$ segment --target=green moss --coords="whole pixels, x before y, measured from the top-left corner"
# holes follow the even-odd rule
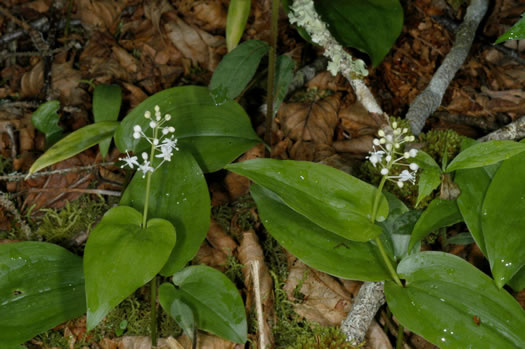
[[[231,231],[232,221],[237,231],[246,231],[254,227],[255,223],[255,220],[251,211],[256,206],[254,201],[249,194],[247,194],[240,197],[236,200],[230,203],[218,206],[212,208],[212,216],[216,222],[224,228],[228,233],[234,234],[235,232]]]
[[[244,277],[242,271],[244,267],[235,256],[228,256],[226,264],[226,269],[224,273],[234,284],[242,288],[244,284]]]
[[[288,349],[356,349],[361,347],[363,345],[355,346],[345,341],[346,336],[339,328],[333,327],[329,327],[315,326],[312,331],[312,335],[301,336],[297,338],[297,343],[287,348]]]
[[[35,233],[42,236],[46,241],[59,244],[69,241],[81,232],[89,232],[93,226],[107,210],[108,206],[104,199],[95,200],[91,199],[87,196],[83,196],[73,202],[68,202],[61,210],[53,209],[41,209],[40,211],[45,213],[43,217],[37,222],[38,228]]]
[[[13,171],[13,164],[12,159],[6,157],[0,154],[0,175],[6,175]]]
[[[448,164],[460,151],[461,142],[465,137],[460,135],[453,130],[432,130],[426,133],[423,133],[418,136],[418,142],[423,143],[423,150],[436,160],[437,163],[441,166],[444,156],[446,155]]]
[[[334,94],[332,90],[327,89],[309,88],[311,89],[301,90],[297,91],[293,96],[291,96],[289,101],[290,103],[313,102],[326,98]]]

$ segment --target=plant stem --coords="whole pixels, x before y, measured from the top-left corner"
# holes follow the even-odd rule
[[[399,286],[403,287],[403,285],[393,266],[391,261],[387,254],[381,241],[379,237],[376,237],[375,240],[376,244],[385,263],[393,279]],[[373,224],[376,219],[378,209],[381,199],[381,195],[383,187],[386,181],[386,176],[383,176],[379,185],[377,189],[376,194],[374,201],[371,220]]]
[[[155,347],[157,344],[157,314],[156,310],[157,306],[156,307],[157,295],[157,278],[156,276],[150,281],[151,293],[151,313],[150,322],[151,320],[150,327],[151,333],[152,347]]]
[[[399,324],[397,337],[396,340],[396,349],[402,349],[404,341],[403,342],[404,333],[404,329],[403,325]]]
[[[280,0],[272,0],[271,32],[271,40],[269,53],[267,87],[267,108],[265,124],[265,133],[264,140],[271,150],[272,134],[273,111],[274,87],[274,83],[276,67],[275,66],[276,58],[277,36],[279,9]]]

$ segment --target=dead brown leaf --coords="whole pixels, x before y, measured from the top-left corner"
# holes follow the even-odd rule
[[[31,70],[24,73],[21,79],[20,93],[21,97],[34,97],[38,96],[41,92],[43,87],[44,81],[43,72],[44,64],[41,59],[38,63],[33,66]]]
[[[234,200],[248,193],[251,183],[251,181],[246,177],[229,171],[225,177],[224,182],[226,189],[227,189],[231,199]],[[238,162],[259,158],[264,156],[264,145],[260,144],[251,148],[244,154],[239,158]]]
[[[241,344],[237,344],[208,333],[200,332],[198,334],[197,349],[243,349],[245,346]],[[186,336],[184,335],[176,339],[181,344],[183,349],[191,349],[192,345],[191,340]]]
[[[80,71],[73,68],[74,61],[73,60],[63,63],[57,63],[53,64],[51,72],[52,74],[52,86],[54,90],[58,91],[61,103],[65,105],[82,105],[88,98],[87,92],[79,86],[79,83],[82,78],[82,75]]]
[[[213,72],[219,62],[220,58],[217,52],[217,48],[224,47],[224,37],[214,36],[204,31],[197,27],[188,24],[177,16],[175,12],[171,11],[166,14],[167,22],[163,25],[168,37],[175,47],[182,53],[184,57],[191,59],[193,64],[199,64],[206,69]]]
[[[194,257],[196,261],[200,264],[204,264],[215,268],[223,272],[226,270],[227,261],[228,259],[227,255],[223,251],[215,249],[211,246],[205,240],[201,245],[195,257]]]
[[[75,17],[80,19],[82,23],[92,30],[108,31],[113,32],[114,27],[118,24],[119,16],[126,4],[126,0],[78,0],[76,3],[77,9]]]
[[[206,237],[211,246],[221,251],[228,256],[231,256],[238,246],[231,236],[228,235],[222,227],[212,218],[210,223],[210,227]]]

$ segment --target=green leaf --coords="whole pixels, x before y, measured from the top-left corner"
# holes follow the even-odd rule
[[[421,150],[419,150],[416,157],[412,159],[412,161],[419,165],[420,168],[425,169],[432,169],[436,170],[441,171],[441,168],[431,156],[427,153]]]
[[[120,86],[116,85],[96,85],[93,96],[93,114],[95,123],[102,121],[116,121],[118,118],[120,110],[122,98],[122,94]],[[111,138],[103,140],[99,144],[99,146],[102,157],[106,157],[111,143]]]
[[[255,159],[225,166],[224,168],[245,176],[276,193],[291,208],[323,228],[350,240],[361,241],[367,241],[380,235],[382,230],[378,225],[371,223],[370,218],[377,188],[339,170],[316,163],[300,161],[285,161],[269,159]],[[388,214],[388,203],[381,193],[381,202],[377,213],[378,221],[384,220]]]
[[[410,238],[409,251],[413,248],[414,244],[422,239],[432,232],[440,228],[449,226],[462,221],[462,218],[455,200],[442,200],[436,197],[429,205],[422,214],[414,227]]]
[[[472,236],[471,233],[467,232],[463,232],[456,235],[448,239],[447,242],[449,244],[464,245],[468,245],[474,243],[475,241]]]
[[[459,186],[461,193],[457,200],[457,204],[463,218],[468,228],[477,244],[485,256],[487,255],[481,223],[482,206],[485,195],[491,181],[491,179],[484,168],[476,168],[472,169],[457,170],[454,182]]]
[[[228,12],[226,26],[226,41],[228,52],[232,51],[236,47],[240,40],[244,31],[248,18],[250,11],[251,4],[251,0],[231,0],[228,7]]]
[[[358,242],[347,240],[324,229],[288,207],[276,194],[254,183],[251,187],[251,194],[257,204],[258,211],[262,222],[267,230],[285,249],[311,267],[335,276],[347,279],[370,281],[380,281],[391,278],[387,268],[383,265],[381,257],[377,249],[369,242]]]
[[[426,168],[420,173],[418,181],[418,196],[416,206],[421,202],[421,200],[428,196],[437,188],[438,188],[441,183],[441,173],[440,169],[432,168]]]
[[[282,55],[277,57],[276,68],[276,77],[274,85],[274,91],[273,112],[272,117],[276,115],[282,102],[285,98],[287,94],[289,86],[292,80],[295,66],[295,61],[291,58],[287,56]]]
[[[247,326],[246,315],[242,299],[235,285],[222,273],[210,267],[202,265],[188,267],[175,274],[172,280],[176,287],[168,283],[162,284],[159,289],[159,297],[165,310],[169,310],[174,299],[178,299],[190,306],[194,313],[198,328],[237,343],[245,343],[247,339]]]
[[[98,123],[86,126],[73,132],[56,143],[51,147],[41,156],[35,161],[29,170],[29,174],[32,174],[44,168],[76,155],[98,143],[106,138],[111,138],[120,123],[113,121],[104,121]]]
[[[116,206],[108,211],[90,235],[85,248],[84,259],[84,268],[87,305],[87,327],[88,331],[92,329],[117,305],[137,289],[147,283],[159,272],[166,262],[175,244],[176,238],[175,229],[169,221],[163,219],[155,218],[148,220],[146,229],[141,228],[142,214],[130,207],[124,206]]]
[[[514,291],[519,292],[524,289],[525,289],[525,267],[522,267],[513,277],[508,283],[513,289]]]
[[[159,105],[161,112],[171,114],[172,118],[166,125],[176,127],[175,135],[179,141],[178,145],[180,149],[191,152],[204,172],[212,172],[222,168],[226,164],[230,162],[248,149],[261,142],[253,130],[250,120],[244,110],[236,102],[228,101],[219,105],[215,104],[208,89],[204,87],[190,86],[183,86],[164,90],[150,97],[137,106],[122,122],[115,135],[115,141],[120,151],[130,150],[137,154],[150,146],[146,139],[137,140],[132,137],[134,125],[140,125],[145,132],[150,132],[148,120],[144,118],[144,111],[153,111],[155,105]]]
[[[40,333],[48,330],[64,322],[82,315],[86,310],[84,290],[84,279],[82,269],[82,259],[59,246],[42,242],[16,242],[18,243],[0,244],[0,348],[13,347],[26,341]]]
[[[392,282],[385,282],[385,294],[389,308],[402,325],[441,348],[525,348],[525,313],[518,302],[503,289],[498,289],[492,279],[459,257],[441,252],[423,252],[406,258],[398,266],[397,271],[400,277],[407,280],[405,287],[401,287]]]
[[[403,10],[399,0],[320,0],[315,2],[315,8],[322,18],[328,25],[328,29],[341,44],[346,47],[352,47],[366,53],[370,56],[374,67],[380,64],[383,59],[392,47],[397,38],[401,32],[403,23]]]
[[[242,43],[232,51],[223,57],[216,69],[210,81],[209,89],[213,95],[224,96],[231,100],[239,96],[253,77],[262,58],[269,51],[269,45],[263,41],[255,40],[250,40]]]
[[[152,174],[150,186],[149,217],[156,217],[165,219],[170,221],[177,230],[177,242],[166,264],[160,273],[164,275],[171,275],[179,270],[194,257],[204,239],[209,228],[211,209],[207,183],[195,159],[188,152],[174,152],[170,162],[166,162]],[[137,173],[132,180],[123,195],[120,204],[130,206],[142,212],[144,208],[146,180],[141,173]]]
[[[525,179],[525,153],[521,153],[502,163],[489,186],[484,199],[481,217],[481,222],[488,258],[490,262],[492,273],[497,285],[501,287],[511,279],[525,264],[525,236],[524,232],[525,220]]]
[[[194,339],[195,327],[196,327],[194,315],[192,309],[180,299],[176,297],[173,297],[173,291],[172,293],[173,284],[165,283],[160,286],[159,295],[159,302],[164,309],[177,323],[183,330],[186,335],[193,341]]]
[[[518,40],[525,39],[525,13],[522,13],[522,18],[517,22],[506,32],[498,38],[494,44],[498,44],[504,41],[509,40]]]
[[[496,140],[476,144],[459,153],[444,171],[449,172],[460,169],[475,168],[493,164],[510,158],[524,151],[525,151],[525,144],[512,141],[502,140],[502,141]]]
[[[32,122],[35,128],[39,131],[45,134],[46,142],[46,147],[51,146],[63,137],[63,129],[58,125],[59,119],[58,111],[60,106],[60,102],[56,100],[52,100],[42,104],[32,115]]]

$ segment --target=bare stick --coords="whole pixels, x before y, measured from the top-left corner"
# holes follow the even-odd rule
[[[502,140],[518,140],[525,137],[525,115],[497,130],[478,139],[479,141]]]
[[[15,219],[20,225],[20,227],[25,236],[28,240],[31,238],[32,232],[30,228],[27,224],[22,218],[19,212],[15,206],[9,199],[9,195],[0,191],[0,205],[6,209],[7,211],[13,215]]]
[[[356,345],[364,341],[368,329],[380,307],[385,303],[384,288],[384,282],[365,282],[361,287],[357,295],[354,299],[353,307],[345,320],[341,323],[341,330],[346,334],[347,338],[351,338],[355,345]],[[360,321],[356,321],[353,319],[360,319]]]
[[[410,106],[410,107],[405,119],[409,120],[413,134],[418,135],[422,130],[427,119],[441,104],[445,92],[456,73],[463,64],[470,50],[477,29],[480,22],[486,13],[488,5],[488,0],[472,0],[468,8],[463,22],[460,26],[456,35],[456,39],[453,46],[434,75],[429,84],[423,92],[417,96]]]
[[[48,171],[44,171],[35,173],[29,175],[27,174],[17,173],[9,174],[4,176],[0,176],[0,181],[6,181],[10,182],[21,181],[27,178],[34,178],[54,175],[55,174],[63,174],[67,173],[74,172],[88,171],[98,167],[110,166],[115,165],[115,162],[104,162],[100,163],[96,163],[96,164],[79,167],[60,169]]]
[[[251,262],[251,270],[252,274],[255,293],[255,301],[256,307],[257,319],[259,334],[259,349],[266,349],[266,343],[264,331],[264,320],[263,315],[261,294],[260,290],[259,269],[259,261],[255,261]]]
[[[98,195],[117,196],[117,197],[121,196],[121,191],[116,191],[101,189],[92,189],[70,188],[32,188],[27,191],[32,192],[50,192],[73,193],[94,194]]]

